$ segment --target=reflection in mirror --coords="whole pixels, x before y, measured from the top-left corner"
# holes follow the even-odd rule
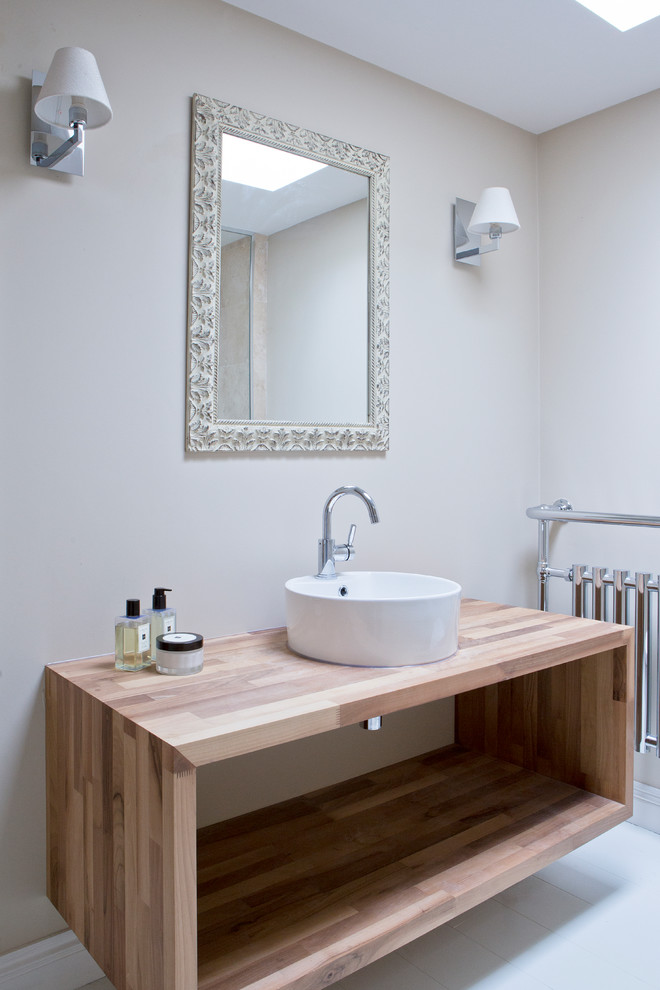
[[[387,449],[388,440],[387,396],[389,363],[388,332],[388,161],[385,157],[197,95],[194,118],[189,331],[188,450],[299,449]]]
[[[368,178],[355,173],[223,133],[222,138],[220,332],[218,350],[218,418],[310,422],[361,423],[368,419]],[[331,389],[318,389],[318,383],[326,368],[343,369]]]
[[[255,416],[253,354],[255,343],[255,326],[258,337],[260,321],[254,314],[255,296],[253,284],[254,235],[247,231],[236,231],[223,227],[221,233],[221,267],[223,284],[220,300],[220,324],[222,331],[218,341],[218,416],[222,419],[251,419]]]

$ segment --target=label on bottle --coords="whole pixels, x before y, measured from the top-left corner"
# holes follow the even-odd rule
[[[163,635],[173,633],[175,630],[175,617],[172,615],[163,619],[163,626],[162,633]]]
[[[140,654],[149,650],[150,642],[150,623],[145,623],[137,626],[138,650]]]

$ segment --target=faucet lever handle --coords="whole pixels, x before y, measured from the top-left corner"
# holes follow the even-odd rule
[[[355,554],[354,541],[356,530],[356,525],[352,524],[350,527],[349,533],[346,544],[337,545],[334,547],[333,556],[335,560],[342,561],[349,561]]]
[[[342,558],[347,561],[353,558],[355,554],[354,542],[356,530],[356,524],[351,524],[346,544],[342,548],[345,554],[346,555]]]

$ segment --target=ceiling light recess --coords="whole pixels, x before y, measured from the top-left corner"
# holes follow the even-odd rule
[[[576,1],[618,29],[623,32],[646,22],[660,15],[660,0],[578,0]]]
[[[222,133],[222,179],[270,191],[274,191],[326,167],[322,162],[228,134]]]

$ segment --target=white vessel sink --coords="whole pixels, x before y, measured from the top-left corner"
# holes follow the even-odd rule
[[[458,628],[461,587],[453,581],[439,577],[401,572],[345,572],[328,579],[306,576],[290,579],[285,585],[288,643],[292,650],[308,658],[346,665],[383,667],[415,665],[446,659],[456,652],[458,644]]]

